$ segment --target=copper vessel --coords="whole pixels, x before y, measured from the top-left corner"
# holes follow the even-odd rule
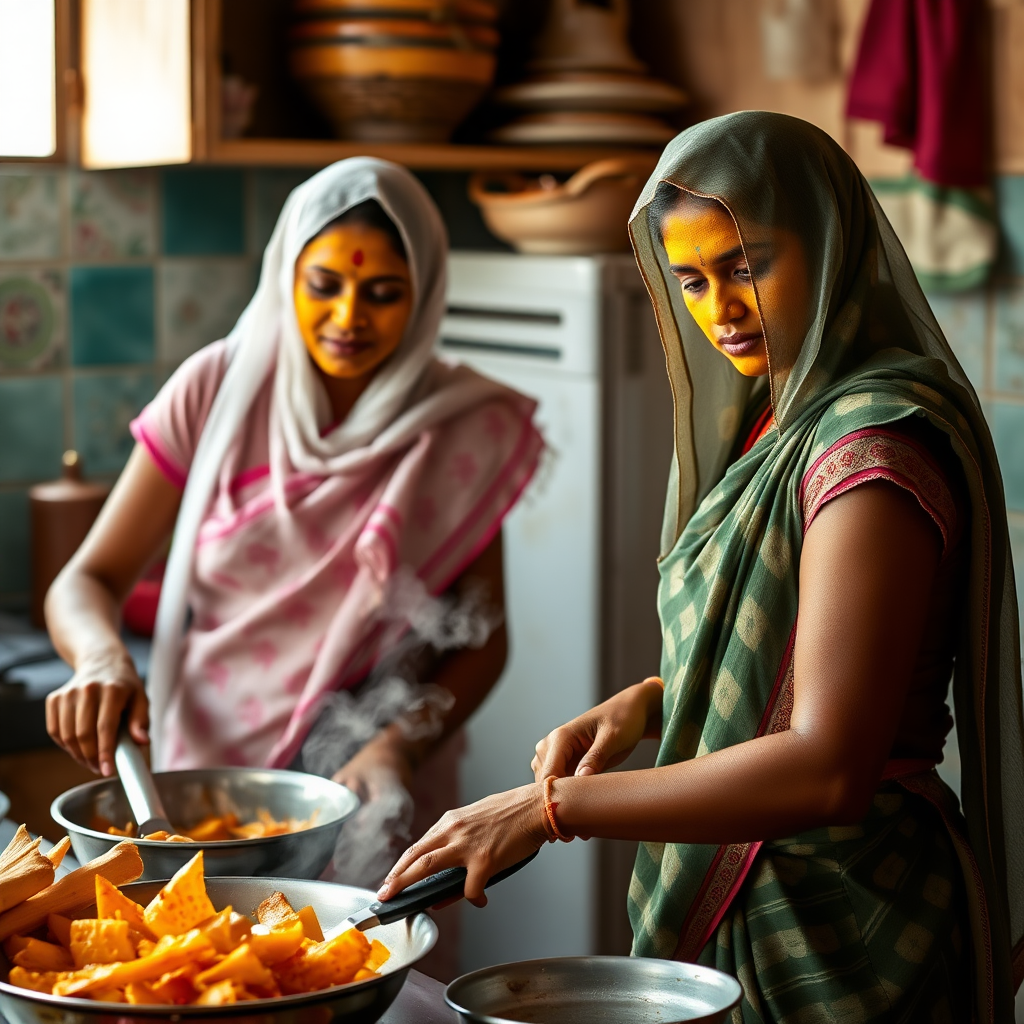
[[[96,518],[109,492],[108,486],[82,480],[81,459],[75,450],[69,450],[62,456],[63,471],[61,479],[33,486],[29,491],[31,539],[31,620],[36,627],[44,627],[44,599],[52,582],[83,541]]]

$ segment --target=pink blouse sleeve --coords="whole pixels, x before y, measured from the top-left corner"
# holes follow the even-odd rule
[[[944,554],[948,553],[958,536],[959,521],[957,504],[945,473],[926,448],[913,439],[889,428],[869,428],[846,435],[821,455],[813,464],[803,479],[801,493],[804,528],[805,533],[821,508],[830,500],[860,484],[875,480],[886,480],[910,492],[936,524],[943,538]]]
[[[202,349],[184,362],[161,389],[157,395],[130,424],[131,433],[137,442],[145,448],[159,469],[174,486],[183,489],[198,441],[227,365],[225,342],[218,341]]]

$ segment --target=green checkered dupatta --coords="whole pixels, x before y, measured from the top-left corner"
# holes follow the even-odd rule
[[[971,505],[969,622],[956,658],[954,698],[963,773],[962,801],[988,913],[980,966],[998,992],[997,1016],[1007,1013],[1011,974],[1024,972],[1024,731],[1022,724],[1018,623],[1001,480],[992,441],[976,396],[940,331],[898,241],[855,164],[828,135],[806,122],[785,115],[748,111],[700,123],[679,135],[666,149],[630,220],[631,238],[658,317],[675,404],[675,451],[664,517],[659,606],[664,636],[662,674],[666,684],[660,766],[752,739],[789,715],[777,705],[797,616],[799,562],[803,531],[801,485],[814,460],[847,434],[920,415],[946,434],[964,469]],[[751,385],[710,345],[687,311],[647,209],[662,181],[720,201],[731,211],[744,246],[770,245],[773,230],[793,231],[802,242],[811,276],[809,322],[803,337],[787,337],[778,310],[785,297],[756,291],[769,354],[769,383],[776,424],[747,454],[727,464],[751,400]],[[715,870],[730,850],[709,845],[647,844],[639,850],[629,900],[635,955],[695,958],[700,949],[687,948],[687,936],[702,935],[701,907],[715,908]]]

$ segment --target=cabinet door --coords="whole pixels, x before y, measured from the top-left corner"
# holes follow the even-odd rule
[[[80,43],[83,96],[81,136],[81,164],[87,168],[108,168],[189,162],[192,156],[191,39],[190,0],[80,0]]]
[[[73,100],[76,81],[71,63],[70,28],[70,0],[0,0],[0,161],[37,162],[64,162],[67,154],[67,135],[68,93]]]

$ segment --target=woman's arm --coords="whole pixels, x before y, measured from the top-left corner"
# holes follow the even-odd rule
[[[334,776],[335,780],[352,788],[363,796],[373,798],[382,770],[392,777],[396,775],[407,787],[416,767],[467,721],[484,700],[501,675],[507,656],[507,633],[504,621],[504,587],[502,537],[501,532],[465,571],[453,587],[457,597],[472,588],[482,588],[489,613],[501,619],[484,644],[478,648],[465,648],[447,653],[434,663],[430,672],[422,681],[442,688],[452,696],[452,704],[444,716],[440,729],[426,730],[428,735],[415,738],[420,730],[410,729],[397,722],[385,727]]]
[[[670,766],[640,771],[557,779],[550,788],[559,827],[564,833],[658,842],[715,843],[770,839],[824,825],[856,822],[867,812],[895,738],[923,632],[940,551],[940,536],[913,497],[886,482],[864,484],[829,502],[816,517],[805,537],[800,566],[799,628],[795,648],[794,706],[790,729]],[[544,841],[547,830],[540,785],[534,783],[448,814],[402,857],[382,891],[389,894],[440,868],[458,864],[469,866],[466,895],[479,898],[485,879]]]
[[[137,445],[87,538],[50,587],[45,604],[47,627],[56,649],[76,672],[67,684],[49,695],[46,702],[47,729],[53,739],[84,765],[107,776],[113,773],[113,756],[120,719],[126,706],[130,705],[129,721],[134,738],[147,744],[148,708],[144,689],[119,632],[119,606],[147,566],[162,550],[171,536],[182,493],[164,477],[143,447]]]

